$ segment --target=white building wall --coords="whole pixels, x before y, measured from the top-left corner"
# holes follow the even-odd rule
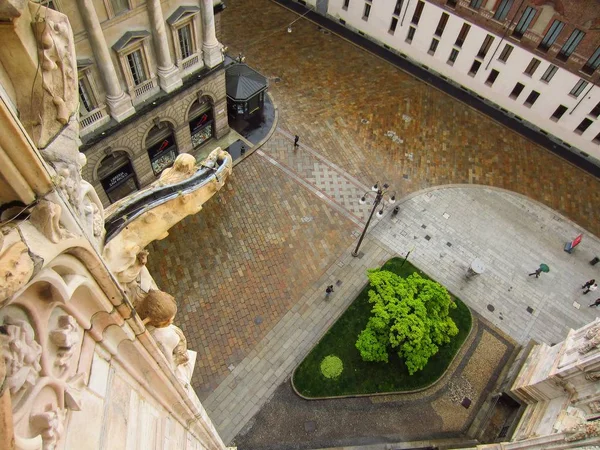
[[[343,7],[343,0],[329,0],[328,14],[335,20],[344,19],[347,27],[363,33],[368,37],[406,55],[411,59],[463,86],[572,146],[600,160],[600,145],[591,141],[600,133],[600,121],[589,116],[593,123],[581,136],[573,132],[600,100],[600,88],[594,87],[588,94],[589,83],[577,99],[569,94],[580,78],[576,75],[560,67],[549,84],[539,80],[550,64],[541,54],[534,54],[517,46],[517,41],[509,37],[504,39],[496,52],[500,37],[437,6],[426,2],[412,43],[407,43],[406,39],[414,12],[417,5],[418,0],[404,0],[397,27],[392,35],[389,30],[396,1],[372,2],[369,20],[363,20],[365,0],[351,0],[346,11]],[[487,34],[493,34],[494,40],[477,74],[473,77],[467,74]],[[434,55],[429,55],[428,50],[443,11],[449,14],[449,19]],[[464,22],[472,26],[461,49],[453,46]],[[533,57],[540,59],[541,63],[531,78],[523,73]],[[497,60],[506,42],[515,47],[506,63]],[[561,104],[569,109],[557,123],[549,119],[555,110]],[[523,104],[533,89],[541,94],[531,108]],[[513,100],[509,96],[518,81],[526,86],[517,99]],[[453,66],[446,63],[453,47],[461,51]],[[499,74],[492,87],[485,84],[492,69],[498,70]]]

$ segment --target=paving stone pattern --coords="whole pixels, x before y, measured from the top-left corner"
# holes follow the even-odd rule
[[[300,136],[300,142],[311,146],[366,185],[377,179],[387,180],[404,194],[432,186],[454,183],[482,184],[504,188],[529,196],[557,210],[595,234],[600,234],[600,181],[447,95],[404,73],[382,60],[333,35],[320,32],[317,26],[304,19],[295,22],[292,33],[287,33],[287,24],[297,19],[297,15],[268,0],[229,0],[227,9],[222,13],[223,43],[229,47],[231,54],[243,53],[248,63],[270,79],[270,91],[279,109],[281,127]]]
[[[234,173],[223,189],[205,205],[201,212],[186,219],[172,229],[168,237],[151,245],[148,267],[160,288],[171,293],[178,299],[179,311],[176,322],[186,334],[189,348],[199,352],[191,385],[203,400],[298,301],[315,280],[319,278],[344,249],[353,242],[356,225],[321,201],[262,158],[252,157],[236,167]]]
[[[588,307],[598,296],[593,294],[583,295],[580,286],[587,280],[599,277],[598,268],[590,265],[589,261],[596,255],[600,255],[600,240],[546,207],[520,195],[492,188],[468,187],[448,187],[420,193],[400,203],[401,212],[395,219],[385,218],[373,229],[372,234],[402,256],[411,249],[410,260],[468,304],[473,309],[521,344],[525,344],[531,339],[549,344],[564,340],[569,330],[578,328],[592,321],[598,314],[597,309]],[[465,277],[468,267],[475,258],[481,259],[487,268],[483,274],[469,279]],[[564,243],[583,233],[582,243],[570,255],[563,250]],[[545,262],[550,268],[550,272],[541,274],[540,278],[527,276]]]

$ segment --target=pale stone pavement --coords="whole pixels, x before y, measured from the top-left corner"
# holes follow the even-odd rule
[[[225,442],[229,442],[268,399],[353,299],[366,283],[365,269],[378,266],[395,254],[404,255],[411,249],[410,260],[457,295],[471,307],[518,342],[525,343],[531,338],[548,343],[563,340],[569,328],[576,328],[594,319],[597,310],[586,306],[595,299],[593,293],[583,297],[579,286],[599,271],[587,262],[600,251],[600,241],[574,224],[544,206],[519,195],[493,188],[463,185],[429,189],[400,200],[401,213],[395,218],[386,215],[375,225],[362,246],[363,258],[352,258],[352,244],[250,353],[203,403]],[[358,209],[353,199],[360,197],[366,187],[319,154],[318,150],[303,145],[297,150],[281,151],[285,146],[282,137],[292,142],[292,136],[281,129],[274,134],[278,145],[265,145],[253,157],[264,158],[337,210],[362,222],[369,209]],[[466,268],[476,256],[487,265],[486,273],[466,281]],[[580,233],[584,234],[583,243],[570,255],[561,250],[565,242]],[[547,263],[552,270],[538,279],[526,276],[542,262]],[[324,288],[338,281],[342,282],[330,300],[324,300]],[[337,187],[332,187],[331,180],[336,180]],[[582,306],[578,310],[575,300]]]

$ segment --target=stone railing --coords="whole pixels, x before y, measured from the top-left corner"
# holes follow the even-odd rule
[[[190,70],[190,69],[199,64],[200,60],[199,55],[196,53],[181,61],[180,66],[182,71],[186,72]]]
[[[80,132],[82,134],[91,131],[92,126],[96,124],[97,127],[103,119],[108,117],[106,105],[101,105],[86,115],[79,118]]]
[[[156,77],[155,77],[143,82],[138,85],[131,88],[130,93],[132,97],[136,98],[144,96],[153,91],[156,86]]]

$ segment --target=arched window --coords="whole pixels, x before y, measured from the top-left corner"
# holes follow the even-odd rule
[[[192,144],[193,148],[198,148],[214,136],[214,117],[212,105],[209,98],[203,95],[200,99],[195,101],[190,108],[188,116]]]
[[[130,160],[126,152],[121,151],[117,151],[105,157],[100,164],[98,171],[98,177],[111,203],[113,203],[137,190],[138,186],[137,180]]]
[[[160,122],[151,129],[146,138],[145,144],[151,163],[154,174],[157,176],[166,168],[172,166],[178,154],[177,148],[174,136],[173,130],[167,122]]]

